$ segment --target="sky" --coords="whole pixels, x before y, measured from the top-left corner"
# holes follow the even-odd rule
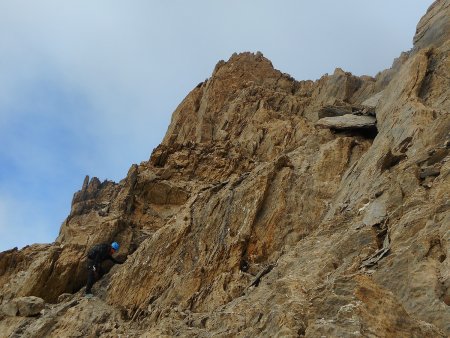
[[[173,1],[139,0],[128,1],[110,0],[39,0],[0,0],[0,251],[35,243],[51,243],[56,239],[60,226],[69,213],[73,193],[80,189],[85,176],[118,181],[124,178],[132,164],[148,160],[152,151],[162,140],[170,122],[171,114],[186,95],[200,82],[208,78],[219,60],[226,60],[235,52],[260,51],[280,70],[291,75],[298,80],[317,79],[339,67],[356,75],[372,75],[391,66],[393,59],[411,48],[416,25],[433,1],[389,0],[356,0],[326,1],[284,0],[280,1],[258,0]]]

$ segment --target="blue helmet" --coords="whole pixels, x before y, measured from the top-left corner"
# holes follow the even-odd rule
[[[118,251],[120,246],[119,245],[117,242],[113,242],[111,245],[112,248],[116,251]]]

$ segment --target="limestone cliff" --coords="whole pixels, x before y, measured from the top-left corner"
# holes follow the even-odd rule
[[[322,337],[444,337],[450,335],[450,98],[450,0],[437,0],[418,24],[413,49],[395,60],[392,67],[373,77],[357,77],[340,69],[315,81],[298,81],[276,69],[261,53],[241,53],[217,64],[210,78],[196,86],[177,108],[162,143],[153,152],[149,160],[131,167],[126,178],[117,183],[86,177],[81,189],[74,196],[71,210],[54,244],[33,245],[0,253],[0,337],[116,337],[123,334],[132,337],[178,336],[195,337]],[[112,267],[107,275],[94,286],[95,299],[83,299],[86,250],[94,243],[114,240],[122,243],[121,258],[127,257],[125,264]],[[26,304],[27,296],[41,297],[47,305],[39,312]]]

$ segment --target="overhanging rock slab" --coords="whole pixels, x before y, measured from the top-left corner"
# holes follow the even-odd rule
[[[316,126],[337,130],[344,130],[367,129],[376,129],[376,118],[372,116],[362,116],[350,114],[345,114],[347,115],[332,117],[326,117],[321,119],[316,122]]]

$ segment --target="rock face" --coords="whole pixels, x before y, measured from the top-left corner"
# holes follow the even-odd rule
[[[44,308],[45,304],[44,300],[38,297],[32,296],[22,297],[16,298],[8,302],[4,303],[2,309],[4,314],[10,316],[14,316],[18,315],[26,317],[38,315]]]
[[[298,81],[275,69],[261,53],[241,53],[218,63],[210,78],[193,89],[175,111],[166,135],[149,160],[131,167],[126,178],[117,183],[86,177],[80,191],[74,194],[71,211],[54,243],[0,252],[0,298],[4,315],[0,319],[0,331],[4,337],[126,336],[133,337],[179,336],[270,337],[445,337],[450,335],[450,113],[449,0],[436,1],[419,23],[414,48],[394,61],[392,68],[379,73],[376,77],[357,77],[340,69],[315,81]],[[86,277],[85,256],[91,244],[119,240],[125,264],[107,268],[108,273],[92,288],[96,297],[88,300],[82,297]],[[39,296],[48,303],[38,317],[21,317],[8,305],[25,296]],[[336,120],[343,119],[357,120],[340,133]],[[359,131],[369,123],[372,128],[376,120],[376,134]],[[324,125],[324,119],[334,119],[333,124]]]

